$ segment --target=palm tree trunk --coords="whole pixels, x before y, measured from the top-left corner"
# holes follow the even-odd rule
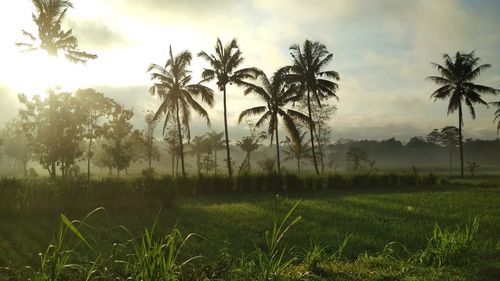
[[[176,175],[174,174],[175,172],[175,157],[173,152],[172,151],[171,158],[171,168],[172,176]]]
[[[278,127],[278,119],[276,116],[276,125],[275,129],[276,133],[275,138],[276,136],[276,143],[277,161],[277,166],[278,174],[281,174],[280,165],[280,153],[279,144]]]
[[[300,159],[301,158],[297,157],[297,170],[299,174],[300,172]]]
[[[248,172],[251,173],[251,169],[250,156],[250,152],[247,153],[248,167]]]
[[[214,151],[214,175],[217,175],[217,148],[215,148]]]
[[[462,110],[461,101],[459,104],[459,144],[460,152],[461,170],[461,178],[465,177],[464,176],[464,168],[463,153],[463,149],[462,130],[462,122],[463,124],[462,115]]]
[[[179,136],[179,142],[180,152],[181,164],[182,174],[184,178],[186,175],[184,161],[183,148],[183,144],[181,128],[179,112],[179,106],[177,101],[176,106],[177,124]]]
[[[90,181],[90,177],[91,161],[91,153],[92,139],[93,141],[92,136],[89,141],[87,163],[87,181]]]
[[[310,92],[308,89],[307,94],[307,101],[309,120],[309,126],[311,142],[312,153],[314,165],[316,173],[317,174],[319,175],[319,171],[318,167],[317,162],[315,151],[314,140],[314,123],[312,119],[311,105],[310,96]]]
[[[226,144],[227,160],[227,165],[229,178],[232,178],[232,173],[231,160],[229,142],[228,132],[227,119],[227,113],[226,94],[226,88],[224,84],[223,93],[223,97],[224,115],[224,119],[225,139]]]

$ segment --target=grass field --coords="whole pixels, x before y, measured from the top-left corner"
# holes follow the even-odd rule
[[[482,187],[481,182],[498,183],[500,178],[490,178],[460,182],[450,186],[416,187],[402,189],[390,188],[379,190],[362,189],[354,191],[336,190],[297,192],[280,196],[277,212],[280,218],[297,202],[301,201],[292,217],[300,215],[301,219],[286,235],[284,242],[293,247],[297,257],[315,245],[325,250],[317,252],[321,259],[315,270],[317,279],[302,279],[307,280],[500,280],[500,187]],[[156,233],[166,233],[175,226],[184,234],[195,233],[203,237],[192,237],[182,250],[182,256],[188,257],[202,255],[195,263],[201,266],[222,260],[241,261],[241,255],[248,256],[265,243],[264,231],[272,228],[275,205],[275,194],[270,192],[259,193],[185,197],[177,198],[173,207],[159,211],[156,207],[136,209],[108,210],[96,213],[87,222],[96,228],[81,231],[85,237],[90,237],[102,252],[111,252],[112,244],[130,239],[142,233],[145,227],[151,227],[158,216]],[[480,224],[475,252],[467,263],[451,264],[440,268],[419,266],[400,266],[400,260],[388,258],[383,250],[390,242],[398,242],[405,246],[409,253],[416,253],[425,248],[436,224],[452,230],[469,222],[478,218]],[[0,265],[16,268],[26,265],[38,266],[40,252],[44,252],[59,224],[58,214],[48,214],[12,215],[0,217]],[[349,240],[340,258],[333,262],[328,257],[349,234]],[[300,259],[295,262],[290,271],[311,271]],[[71,218],[81,218],[84,214],[67,214]],[[127,231],[111,227],[124,225]]]

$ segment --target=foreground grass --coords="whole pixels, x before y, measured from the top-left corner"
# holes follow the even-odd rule
[[[300,199],[300,204],[295,213],[303,217],[286,236],[286,244],[295,246],[298,252],[316,245],[320,248],[326,247],[315,269],[324,280],[498,280],[500,275],[500,207],[500,189],[479,187],[439,187],[428,188],[422,186],[403,190],[313,191],[282,195],[277,213],[284,214]],[[192,238],[182,251],[184,257],[203,255],[197,262],[202,268],[222,259],[238,260],[241,256],[254,252],[256,247],[263,247],[265,243],[264,232],[272,227],[272,215],[274,207],[274,193],[258,193],[178,198],[173,208],[165,209],[158,214],[157,207],[134,209],[111,210],[92,217],[87,223],[97,228],[86,232],[103,251],[109,250],[112,244],[134,237],[143,232],[144,228],[152,226],[157,216],[156,233],[167,233],[175,226],[183,233],[197,233],[205,238]],[[390,242],[398,242],[405,246],[408,252],[415,253],[426,247],[435,224],[451,229],[477,217],[481,223],[477,239],[485,250],[478,249],[479,257],[472,257],[467,265],[450,265],[443,268],[402,266],[399,260],[388,257],[384,249]],[[36,265],[39,261],[39,253],[45,250],[59,222],[58,214],[0,217],[0,266],[18,267],[24,265]],[[343,252],[342,259],[333,262],[324,257],[332,254],[348,234],[350,238]],[[306,272],[311,270],[306,264],[298,262],[289,271]],[[110,228],[118,225],[125,225],[129,231]],[[83,214],[67,214],[72,218]]]

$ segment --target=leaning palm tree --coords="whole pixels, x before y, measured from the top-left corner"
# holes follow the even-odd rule
[[[258,70],[255,68],[247,68],[237,69],[242,63],[244,59],[235,39],[225,46],[224,46],[218,37],[215,48],[215,54],[208,55],[206,52],[202,51],[197,56],[204,58],[209,63],[211,68],[205,68],[202,73],[202,77],[208,81],[213,80],[217,80],[217,84],[219,89],[223,94],[224,120],[224,127],[226,147],[227,159],[226,159],[229,177],[232,177],[231,159],[229,141],[227,121],[227,115],[226,88],[228,83],[230,84],[234,83],[238,85],[241,84],[242,79],[254,78]]]
[[[189,141],[189,123],[191,119],[191,110],[193,110],[206,119],[208,125],[210,126],[210,120],[206,111],[192,96],[200,96],[203,102],[212,107],[214,101],[213,92],[211,89],[201,84],[188,84],[191,80],[190,71],[186,70],[190,64],[192,57],[190,51],[183,51],[174,57],[170,46],[169,55],[169,59],[164,67],[152,63],[147,70],[151,73],[151,79],[155,83],[150,89],[150,93],[158,96],[162,99],[162,103],[156,112],[154,119],[156,120],[163,114],[165,114],[165,120],[163,128],[163,134],[165,134],[165,130],[170,120],[175,120],[177,124],[178,137],[180,152],[182,175],[186,176],[184,161],[183,144],[183,137],[181,124],[188,130],[187,137]]]
[[[300,96],[295,85],[291,85],[286,82],[284,78],[284,68],[275,72],[273,76],[269,79],[262,71],[258,75],[260,85],[247,82],[242,82],[246,88],[244,92],[245,95],[252,93],[256,95],[267,104],[263,106],[259,106],[244,110],[239,117],[239,123],[246,117],[257,115],[262,115],[255,125],[257,127],[263,126],[264,122],[268,121],[268,127],[267,131],[271,138],[271,144],[273,140],[273,135],[275,135],[278,173],[280,173],[280,154],[278,129],[279,117],[281,118],[285,127],[294,140],[298,140],[300,136],[295,122],[296,118],[305,122],[309,122],[309,118],[304,114],[295,110],[284,108],[287,104],[298,101]]]
[[[494,122],[497,122],[498,119],[497,130],[497,136],[500,131],[500,101],[496,102],[491,102],[491,104],[497,107],[497,109],[495,113]]]
[[[332,61],[333,56],[324,45],[317,41],[313,42],[307,39],[301,47],[297,44],[290,46],[291,55],[293,59],[292,65],[287,68],[289,72],[288,80],[297,83],[300,87],[300,91],[306,94],[306,100],[309,118],[309,128],[311,141],[312,155],[315,169],[317,174],[319,173],[314,142],[314,136],[315,126],[312,117],[311,98],[320,106],[322,101],[331,97],[338,98],[336,92],[338,88],[338,84],[334,82],[339,80],[339,73],[329,70],[324,70],[327,65]]]
[[[467,106],[473,119],[475,119],[475,113],[474,104],[479,104],[488,105],[481,97],[481,94],[496,94],[499,90],[486,86],[475,84],[472,81],[479,76],[482,72],[492,66],[489,64],[478,65],[480,59],[475,56],[474,52],[464,54],[457,52],[454,58],[450,57],[447,53],[443,55],[444,61],[444,66],[433,62],[432,64],[439,72],[441,76],[430,76],[426,78],[441,86],[430,95],[435,101],[439,99],[449,99],[448,110],[448,114],[455,112],[458,108],[459,116],[459,143],[461,167],[461,178],[464,174],[463,149],[463,139],[462,134],[463,118],[462,101]]]
[[[224,148],[224,142],[223,138],[224,136],[224,132],[218,133],[214,131],[207,133],[207,136],[209,144],[214,154],[214,173],[216,176],[217,172],[217,166],[218,168],[217,161],[217,152],[222,149]]]
[[[16,43],[17,46],[22,47],[25,51],[44,50],[51,56],[58,56],[61,51],[67,59],[76,63],[84,63],[91,59],[98,58],[95,54],[87,53],[78,49],[78,40],[72,33],[72,28],[66,31],[62,29],[62,22],[69,8],[73,8],[71,1],[65,0],[32,0],[37,12],[32,15],[33,20],[38,28],[38,32],[37,36],[29,32],[22,30],[23,35],[31,42]]]

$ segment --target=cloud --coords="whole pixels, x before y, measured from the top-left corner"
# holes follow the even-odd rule
[[[106,23],[105,19],[96,20],[96,19],[91,20],[79,19],[73,20],[69,19],[67,25],[74,29],[73,32],[78,39],[81,44],[89,48],[94,48],[98,50],[104,49],[119,48],[123,47],[130,43],[124,35],[112,28]]]

